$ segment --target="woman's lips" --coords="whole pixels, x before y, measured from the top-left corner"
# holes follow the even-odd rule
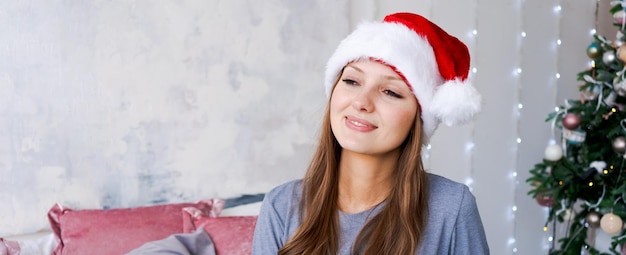
[[[367,132],[375,130],[377,127],[369,122],[363,119],[357,118],[353,116],[346,116],[345,121],[346,124],[348,128],[358,131],[363,132]]]

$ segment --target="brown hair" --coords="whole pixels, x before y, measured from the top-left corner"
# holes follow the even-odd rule
[[[357,237],[353,247],[352,254],[385,255],[415,254],[425,230],[428,211],[428,190],[427,175],[423,167],[421,158],[422,138],[422,123],[418,109],[413,126],[407,137],[401,146],[398,167],[393,175],[394,181],[391,191],[382,210],[365,225]],[[306,173],[302,183],[302,197],[300,202],[301,216],[301,224],[289,241],[277,253],[281,255],[299,255],[338,254],[340,233],[337,202],[338,196],[338,165],[341,154],[341,148],[331,129],[330,120],[330,108],[328,103],[322,126],[320,142]]]

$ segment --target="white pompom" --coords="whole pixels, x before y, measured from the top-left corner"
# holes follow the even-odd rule
[[[482,100],[480,94],[470,83],[456,79],[454,80],[450,80],[439,86],[434,94],[430,108],[432,114],[443,123],[449,126],[461,125],[471,121],[475,114],[480,113]]]

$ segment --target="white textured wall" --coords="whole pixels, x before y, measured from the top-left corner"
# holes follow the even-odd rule
[[[322,88],[323,64],[337,41],[349,31],[345,19],[346,7],[325,1],[41,1],[4,1],[0,3],[0,174],[0,235],[34,231],[47,224],[46,212],[56,202],[82,208],[120,207],[161,202],[172,202],[216,196],[227,197],[248,193],[264,192],[277,184],[302,175],[315,141],[325,99]]]
[[[542,232],[546,212],[526,195],[528,171],[541,157],[550,137],[549,125],[543,122],[548,113],[566,98],[577,97],[576,73],[587,67],[586,46],[592,41],[588,31],[594,26],[595,0],[577,1],[549,0],[466,0],[384,1],[380,0],[242,1],[103,1],[30,0],[0,2],[0,174],[0,236],[36,231],[47,226],[46,211],[56,202],[79,208],[123,207],[264,192],[285,181],[302,176],[315,143],[325,100],[321,84],[325,62],[339,41],[362,19],[380,19],[387,13],[404,10],[421,13],[467,43],[473,56],[472,65],[478,71],[470,76],[485,98],[484,110],[475,123],[461,127],[439,129],[425,158],[431,171],[468,184],[476,195],[493,254],[545,254],[550,233]],[[563,6],[559,14],[553,10],[556,5]]]

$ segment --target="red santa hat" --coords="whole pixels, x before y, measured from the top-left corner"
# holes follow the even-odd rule
[[[465,44],[422,16],[411,13],[395,13],[385,17],[383,22],[364,22],[341,42],[327,63],[325,74],[325,84],[326,94],[330,96],[332,88],[338,76],[345,65],[353,61],[363,59],[376,59],[388,65],[405,78],[419,102],[424,128],[425,137],[427,142],[440,122],[450,126],[464,124],[472,119],[481,110],[481,96],[467,79],[470,65],[470,57],[469,52]]]

